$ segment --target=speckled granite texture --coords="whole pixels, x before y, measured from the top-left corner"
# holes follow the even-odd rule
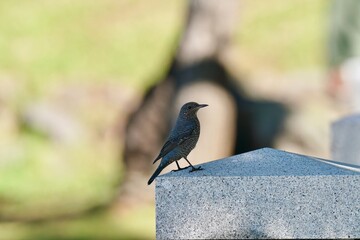
[[[333,123],[331,127],[332,137],[331,147],[332,159],[342,162],[360,165],[360,114],[352,115],[341,119]]]
[[[348,169],[348,165],[338,167],[336,162],[328,161],[272,149],[266,148],[200,165],[205,170],[190,173],[186,170],[165,174],[158,178],[156,184],[156,233],[158,239],[228,239],[251,238],[360,238],[360,169],[352,166],[353,171]]]

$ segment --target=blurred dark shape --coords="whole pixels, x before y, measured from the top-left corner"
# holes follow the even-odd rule
[[[125,139],[124,159],[125,163],[125,177],[119,202],[125,206],[153,200],[153,188],[146,185],[147,180],[156,167],[152,163],[162,146],[182,104],[189,101],[194,101],[209,104],[207,111],[203,111],[200,116],[202,127],[200,139],[197,148],[189,155],[189,160],[195,164],[212,160],[262,147],[271,146],[282,125],[287,110],[280,104],[272,102],[257,102],[248,99],[239,85],[240,81],[233,78],[223,65],[223,58],[231,47],[231,39],[240,2],[236,0],[227,1],[207,0],[189,1],[187,23],[179,47],[166,78],[150,89],[146,94],[139,108],[129,119]]]
[[[328,93],[339,102],[346,105],[347,108],[352,111],[360,111],[360,36],[360,1],[354,0],[340,1],[342,0],[333,0],[331,3],[330,19],[329,23],[328,58],[330,68],[328,89]]]

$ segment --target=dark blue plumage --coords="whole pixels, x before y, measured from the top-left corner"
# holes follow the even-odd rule
[[[200,132],[200,123],[197,117],[197,111],[201,108],[209,106],[205,104],[199,104],[195,102],[190,102],[183,105],[181,109],[175,125],[171,131],[166,142],[165,143],[156,159],[155,158],[154,163],[162,158],[161,162],[156,170],[149,180],[147,185],[150,185],[153,181],[160,173],[164,168],[170,164],[175,161],[177,165],[179,170],[184,169],[179,166],[177,161],[183,158],[187,161],[192,168],[191,172],[192,171],[201,170],[201,167],[197,168],[193,167],[191,163],[187,159],[188,154],[194,149],[199,138]]]

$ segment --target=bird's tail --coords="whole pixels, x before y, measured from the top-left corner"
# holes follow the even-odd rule
[[[161,172],[164,168],[161,164],[160,164],[154,173],[151,177],[148,182],[148,185],[150,185],[154,180]]]

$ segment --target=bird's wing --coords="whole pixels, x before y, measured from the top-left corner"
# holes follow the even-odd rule
[[[191,138],[194,129],[190,128],[188,129],[187,129],[181,133],[176,135],[175,137],[170,138],[166,141],[159,154],[157,158],[155,159],[153,163],[154,163],[160,159],[171,151],[178,146],[184,143],[187,139]]]

